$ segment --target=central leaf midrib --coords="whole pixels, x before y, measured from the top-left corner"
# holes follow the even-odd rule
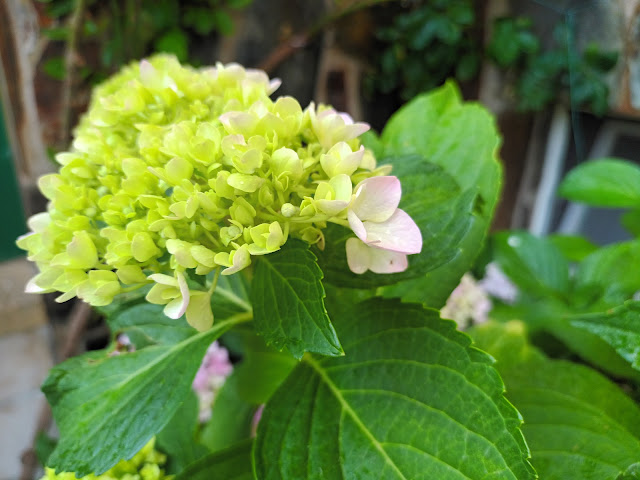
[[[352,419],[367,438],[369,438],[373,445],[378,450],[385,460],[403,480],[409,480],[404,476],[402,472],[388,455],[380,443],[367,428],[362,421],[344,398],[338,388],[326,374],[326,372],[315,361],[311,356],[307,356],[302,359],[309,364],[319,375],[334,395],[344,410]]]

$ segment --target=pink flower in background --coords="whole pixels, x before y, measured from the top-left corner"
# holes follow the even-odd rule
[[[205,422],[211,417],[211,409],[215,396],[233,370],[233,366],[230,361],[228,351],[223,347],[219,346],[218,342],[214,341],[208,349],[204,357],[201,365],[194,379],[192,386],[199,399],[199,418],[201,422]]]
[[[407,213],[398,208],[401,196],[401,184],[396,176],[381,176],[366,179],[357,186],[354,197],[347,210],[349,225],[359,239],[349,239],[346,246],[349,268],[355,273],[363,273],[369,269],[377,273],[392,273],[404,271],[408,265],[406,255],[420,253],[422,246],[422,237],[419,228]]]
[[[251,437],[255,437],[257,432],[258,425],[261,419],[265,406],[264,404],[261,404],[256,410],[252,419],[251,426]]]
[[[487,265],[485,272],[485,277],[478,284],[490,295],[508,304],[512,303],[516,300],[518,293],[518,289],[517,288],[502,271],[496,263],[492,262]]]
[[[447,301],[445,306],[441,310],[441,317],[453,320],[457,323],[460,329],[464,329],[472,324],[480,324],[488,321],[488,315],[493,305],[486,292],[476,280],[469,273],[465,273],[459,284],[453,291]]]

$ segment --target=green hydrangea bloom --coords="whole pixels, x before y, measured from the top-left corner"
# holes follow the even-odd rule
[[[91,474],[82,478],[81,480],[170,480],[174,476],[165,474],[162,467],[166,461],[166,456],[157,451],[154,447],[155,439],[152,439],[142,450],[129,460],[123,460],[106,472],[100,475]],[[50,468],[46,468],[45,474],[40,480],[77,480],[75,473],[60,473],[56,474],[54,469]]]
[[[39,187],[49,201],[48,210],[29,219],[31,231],[17,242],[37,264],[41,272],[28,283],[27,292],[62,292],[58,302],[77,296],[95,306],[110,304],[116,294],[154,283],[147,300],[165,306],[165,313],[174,319],[184,315],[197,329],[209,328],[214,319],[208,306],[211,290],[189,282],[190,274],[206,275],[216,270],[227,276],[251,265],[251,257],[276,252],[291,236],[322,245],[327,221],[348,225],[346,208],[359,181],[389,172],[388,167],[377,168],[373,155],[361,146],[357,137],[369,128],[366,124],[355,123],[346,115],[324,106],[303,108],[292,97],[269,98],[277,86],[264,72],[245,69],[235,63],[197,70],[181,65],[172,56],[162,55],[129,66],[95,89],[89,109],[76,128],[71,151],[56,155],[61,171],[40,178]]]

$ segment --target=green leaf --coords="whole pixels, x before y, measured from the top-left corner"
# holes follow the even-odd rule
[[[503,386],[490,357],[471,347],[469,338],[456,330],[453,322],[441,320],[435,310],[424,310],[421,306],[376,298],[342,311],[337,325],[347,353],[346,357],[330,358],[307,355],[268,403],[259,424],[254,451],[255,472],[259,479],[341,479],[346,478],[389,479],[532,479],[535,475],[527,460],[528,452],[519,430],[520,416],[503,397]]]
[[[640,241],[633,241],[620,243],[601,248],[585,258],[580,264],[575,276],[578,288],[594,287],[598,289],[603,303],[603,307],[618,305],[632,297],[636,291],[640,290]]]
[[[225,331],[246,318],[237,318],[215,324],[211,330],[190,337],[177,344],[152,346],[132,353],[110,356],[104,351],[94,352],[70,359],[53,368],[42,386],[60,431],[61,440],[49,459],[49,465],[60,471],[73,472],[81,476],[91,473],[103,473],[122,459],[132,457],[158,432],[167,424],[190,390],[193,379],[208,346]]]
[[[605,312],[571,317],[570,322],[572,326],[589,332],[597,336],[608,344],[636,370],[640,370],[640,302],[631,302]]]
[[[195,441],[195,436],[198,425],[198,400],[194,392],[191,391],[186,394],[185,400],[180,406],[169,422],[156,437],[156,444],[159,449],[166,454],[168,458],[165,467],[168,473],[176,473],[182,471],[189,465],[208,452],[202,445],[198,445]]]
[[[625,229],[635,237],[640,237],[640,209],[634,209],[624,213],[621,218],[621,222]]]
[[[182,18],[182,23],[186,26],[193,28],[199,35],[207,35],[213,31],[216,26],[216,20],[210,8],[195,6],[186,6]]]
[[[539,238],[526,232],[513,231],[496,234],[493,238],[494,255],[497,262],[508,277],[519,287],[528,294],[542,296],[565,294],[568,290],[569,282],[569,269],[567,261],[553,243],[547,239]]]
[[[55,448],[57,444],[57,440],[51,437],[44,432],[39,432],[37,435],[34,449],[37,458],[40,465],[48,465],[48,459],[51,454]]]
[[[549,360],[527,343],[523,326],[518,321],[506,325],[490,324],[477,327],[471,331],[477,345],[498,359],[497,367],[506,383],[508,397],[524,417],[523,431],[532,452],[532,462],[541,479],[550,480],[583,479],[588,480],[615,480],[640,458],[640,408],[614,384],[597,372],[585,366],[558,360]]]
[[[258,334],[264,336],[266,343],[279,350],[286,347],[293,356],[299,359],[306,351],[335,356],[343,353],[337,336],[327,314],[324,304],[325,293],[321,281],[323,274],[307,244],[298,240],[289,240],[280,251],[264,256],[257,262],[251,295],[254,312],[254,323]]]
[[[160,36],[154,43],[155,51],[170,53],[176,56],[180,62],[185,62],[188,57],[188,38],[182,30],[175,28]]]
[[[56,80],[63,80],[66,75],[66,70],[63,57],[55,57],[47,60],[42,66],[42,70],[50,77]]]
[[[557,247],[564,257],[572,261],[578,262],[582,260],[590,254],[596,251],[599,247],[585,238],[580,236],[560,235],[549,235],[548,239]]]
[[[453,82],[449,82],[444,86],[427,94],[421,95],[400,109],[389,121],[382,134],[381,139],[385,148],[385,156],[392,158],[405,155],[417,154],[428,159],[428,161],[441,167],[455,180],[464,192],[477,189],[481,198],[479,208],[482,218],[491,218],[499,196],[501,177],[501,168],[497,158],[497,150],[500,144],[500,138],[496,128],[494,119],[486,109],[477,103],[464,103],[458,90]],[[399,177],[423,174],[416,171],[410,163],[403,166],[394,165],[394,169],[401,169]]]
[[[237,442],[249,438],[251,431],[251,424],[256,406],[249,403],[241,397],[238,391],[239,382],[235,370],[226,380],[224,384],[216,394],[212,408],[211,417],[202,430],[199,441],[211,451],[217,451],[227,448]]]
[[[63,27],[52,27],[41,29],[41,33],[49,39],[55,41],[63,41],[68,39],[69,33],[69,28],[65,26]]]
[[[561,184],[559,192],[564,197],[570,200],[596,206],[613,207],[640,207],[640,167],[630,162],[621,159],[609,158],[604,158],[583,163],[570,171]]]
[[[196,331],[186,323],[184,319],[173,320],[165,316],[163,312],[164,306],[145,303],[141,303],[120,311],[107,319],[110,328],[114,334],[123,333],[128,336],[137,349],[152,345],[161,344],[169,345],[178,343],[194,335]]]
[[[228,36],[232,34],[234,30],[234,25],[233,20],[229,14],[229,13],[219,9],[217,9],[212,12],[212,16],[216,27],[220,34]]]
[[[253,480],[253,475],[251,459],[252,440],[248,440],[237,444],[225,450],[213,453],[203,458],[191,465],[177,476],[174,480]]]

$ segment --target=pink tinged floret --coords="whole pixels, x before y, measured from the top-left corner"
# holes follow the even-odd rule
[[[408,268],[408,262],[407,255],[399,252],[372,247],[366,244],[357,238],[349,238],[346,243],[346,252],[348,265],[351,271],[357,274],[361,274],[369,270],[375,273],[381,274],[396,273],[404,271]]]
[[[422,237],[419,228],[407,213],[397,208],[401,195],[401,186],[397,177],[388,176],[370,178],[360,183],[356,190],[355,197],[350,206],[347,213],[349,225],[360,240],[370,246],[404,254],[413,254],[420,253],[422,246]]]

